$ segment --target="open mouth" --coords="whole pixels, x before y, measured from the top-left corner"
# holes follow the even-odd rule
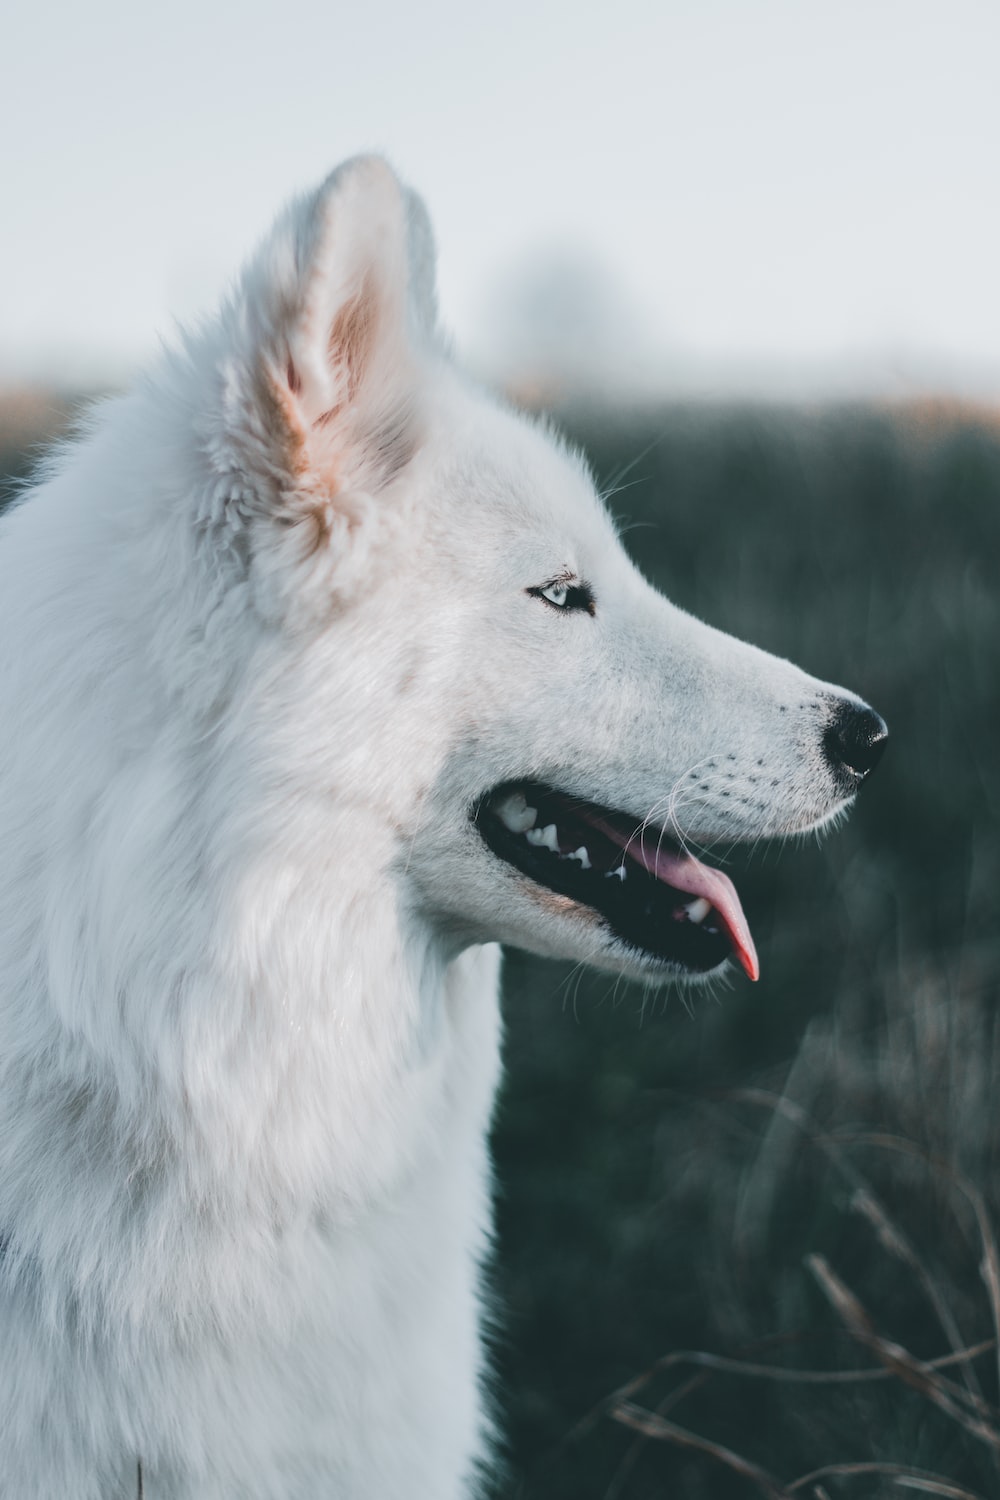
[[[639,824],[633,816],[600,807],[532,782],[505,783],[482,798],[474,811],[474,820],[489,849],[537,883],[597,912],[619,938],[646,955],[691,973],[707,973],[734,956],[752,980],[759,978],[759,964],[750,930],[735,888],[726,874],[708,867],[682,849],[659,828]]]

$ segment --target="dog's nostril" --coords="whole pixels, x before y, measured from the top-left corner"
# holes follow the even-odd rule
[[[828,761],[835,770],[847,769],[860,781],[875,768],[883,753],[888,737],[888,729],[880,715],[865,705],[844,702],[836,711],[824,734],[823,743]]]

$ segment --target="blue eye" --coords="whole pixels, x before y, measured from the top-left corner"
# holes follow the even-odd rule
[[[561,612],[582,611],[592,616],[595,614],[595,602],[593,592],[588,584],[565,578],[556,578],[543,585],[530,588],[526,591],[530,596],[542,599],[549,606]]]

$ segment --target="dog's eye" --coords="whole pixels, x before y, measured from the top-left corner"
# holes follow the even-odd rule
[[[528,594],[543,600],[552,607],[560,611],[583,610],[592,616],[595,612],[595,603],[592,591],[586,583],[572,581],[568,579],[557,578],[547,584],[527,589]]]

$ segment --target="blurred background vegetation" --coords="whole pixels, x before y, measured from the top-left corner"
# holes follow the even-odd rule
[[[671,405],[628,410],[577,406],[556,416],[589,456],[641,568],[686,609],[867,697],[889,721],[893,743],[847,825],[829,837],[731,862],[762,954],[762,981],[660,996],[512,952],[506,962],[507,1079],[495,1119],[498,1207],[496,1363],[509,1470],[501,1493],[522,1500],[720,1500],[757,1495],[851,1496],[1000,1494],[997,1334],[1000,1268],[993,1237],[1000,1214],[1000,1116],[991,1106],[1000,1071],[996,1004],[1000,987],[1000,756],[1000,422],[990,411],[929,404],[815,409]],[[0,402],[0,469],[9,495],[44,440],[65,426],[71,403],[55,395],[23,395]],[[856,1378],[824,1382],[801,1372],[855,1371]]]

